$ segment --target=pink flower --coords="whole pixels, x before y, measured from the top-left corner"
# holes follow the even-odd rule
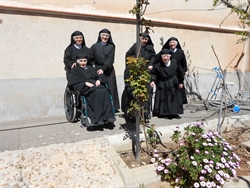
[[[192,161],[192,164],[195,166],[197,166],[197,162],[196,161]]]
[[[218,182],[221,178],[219,174],[216,174],[215,177]]]
[[[221,178],[220,181],[220,182],[223,186],[225,182],[224,179]]]
[[[206,182],[206,186],[207,188],[211,188],[212,186],[210,182]]]
[[[204,179],[204,176],[200,176],[199,180],[200,179],[202,181],[204,181],[205,177]]]
[[[207,171],[203,169],[201,171],[202,174],[206,174]]]
[[[165,169],[164,172],[166,174],[170,171],[167,169]]]
[[[199,183],[195,182],[194,185],[195,188],[198,188],[199,187]]]
[[[207,184],[203,181],[201,182],[200,183],[201,187],[205,187],[206,185]]]

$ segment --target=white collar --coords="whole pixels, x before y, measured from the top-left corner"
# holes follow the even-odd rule
[[[173,49],[175,50],[170,49],[171,52],[175,53],[177,50],[177,48]]]
[[[171,60],[170,60],[166,63],[164,63],[166,67],[169,67],[171,63]]]
[[[74,44],[74,45],[77,49],[81,49],[82,47],[82,45]]]

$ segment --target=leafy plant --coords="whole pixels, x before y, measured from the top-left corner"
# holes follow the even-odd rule
[[[144,58],[127,57],[127,65],[129,69],[130,73],[130,76],[127,80],[126,78],[126,82],[129,82],[131,87],[133,88],[133,92],[134,99],[130,102],[130,106],[129,111],[142,111],[144,112],[144,105],[143,105],[145,101],[148,101],[149,97],[147,86],[150,82],[150,79],[151,77],[147,69],[146,64],[148,61],[149,60],[144,60]],[[140,113],[143,114],[145,114],[144,113]]]
[[[236,168],[239,168],[239,163],[240,159],[233,151],[231,146],[220,136],[218,132],[210,132],[204,134],[203,123],[197,123],[192,125],[190,124],[184,128],[185,132],[182,137],[178,125],[176,128],[171,138],[178,146],[177,150],[166,158],[161,157],[157,150],[155,150],[151,162],[155,163],[156,167],[156,173],[161,176],[162,181],[170,182],[172,187],[186,188],[193,187],[222,187],[224,183],[232,177],[236,177]]]
[[[156,149],[161,142],[161,141],[156,131],[155,126],[153,123],[150,127],[150,128],[147,129],[148,140],[150,145],[151,145],[153,149]]]

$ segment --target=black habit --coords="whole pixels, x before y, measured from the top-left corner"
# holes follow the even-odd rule
[[[167,41],[164,45],[162,49],[164,49],[165,48],[170,50],[169,42],[172,40],[174,40],[178,43],[174,52],[171,49],[171,59],[173,59],[174,58],[181,66],[184,72],[184,75],[187,70],[187,63],[185,54],[181,47],[179,42],[177,38],[173,37],[172,37],[167,40]],[[187,104],[187,99],[184,85],[182,89],[180,89],[182,96],[183,104]]]
[[[160,61],[156,64],[151,72],[154,81],[156,85],[156,89],[154,106],[153,115],[161,117],[165,117],[169,115],[174,115],[183,114],[183,110],[182,99],[181,94],[179,88],[179,84],[183,84],[183,81],[184,77],[183,71],[180,66],[176,61],[177,60],[173,59],[169,61],[171,61],[170,66],[167,67],[164,63],[165,62]]]
[[[142,57],[146,60],[150,60],[149,61],[147,64],[147,68],[150,65],[154,66],[153,65],[155,60],[155,53],[156,55],[154,48],[154,46],[152,45],[147,45],[145,46],[141,46],[140,51],[139,58]],[[126,58],[128,57],[132,57],[130,56],[136,57],[136,43],[134,43],[132,47],[127,51],[125,56]]]
[[[102,69],[104,72],[104,74],[107,78],[109,88],[111,92],[113,98],[115,111],[119,111],[117,110],[121,108],[120,107],[118,93],[116,77],[115,70],[113,64],[114,64],[115,52],[115,46],[112,41],[112,39],[110,35],[111,40],[105,44],[102,44],[102,43],[99,35],[97,42],[91,46],[90,50],[91,52],[91,57],[90,57],[92,65],[95,66],[96,70]],[[102,33],[102,31],[98,34]]]
[[[114,115],[112,111],[112,105],[110,99],[109,92],[105,85],[106,81],[105,83],[106,77],[103,75],[99,75],[96,73],[96,69],[91,66],[87,65],[87,68],[83,68],[79,66],[74,67],[70,72],[68,86],[72,86],[83,95],[85,96],[87,103],[87,107],[88,117],[90,118],[91,122],[92,123],[96,124],[100,121],[104,121],[104,122],[111,118],[113,118]],[[84,83],[89,82],[95,85],[95,81],[100,80],[101,84],[97,88],[96,86],[90,87],[86,86]]]
[[[65,50],[64,53],[64,60],[66,75],[68,81],[70,70],[71,70],[71,66],[75,63],[76,63],[76,58],[78,54],[82,53],[89,54],[90,51],[88,47],[86,47],[85,42],[84,36],[83,36],[82,32],[78,31],[75,31],[71,36],[71,41],[69,45]],[[80,49],[76,48],[77,47],[73,44],[75,43],[73,37],[75,36],[79,36],[80,34],[83,38],[83,41]]]
[[[148,38],[146,45],[140,47],[140,52],[138,58],[142,57],[143,58],[146,60],[150,61],[148,63],[147,61],[146,67],[151,66],[149,65],[153,66],[155,62],[155,56],[156,54],[154,49],[154,45],[151,39],[151,38],[147,33],[143,33],[142,36]],[[124,72],[124,76],[125,88],[122,94],[122,100],[121,98],[122,106],[122,110],[124,113],[129,106],[130,101],[133,99],[132,94],[133,89],[130,86],[129,88],[129,83],[126,83],[125,79],[129,78],[130,73],[128,68],[126,64]],[[144,108],[147,112],[145,115],[146,119],[148,118],[150,114],[151,99],[153,90],[151,89],[154,89],[149,86],[148,87],[149,97],[150,97],[149,101],[144,103]],[[128,57],[136,57],[136,43],[134,43],[126,53],[125,56],[125,63],[127,58]]]

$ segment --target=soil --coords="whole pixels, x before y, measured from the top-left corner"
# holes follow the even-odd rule
[[[224,130],[222,133],[223,138],[233,147],[235,153],[240,157],[241,161],[240,165],[240,169],[237,169],[237,176],[249,176],[250,174],[250,148],[245,148],[241,147],[241,143],[248,141],[249,141],[250,137],[250,128],[248,127],[238,127],[240,128],[235,128],[228,130]],[[146,148],[142,148],[142,150],[140,154],[140,163],[137,163],[137,162],[133,153],[131,152],[124,152],[120,153],[120,156],[127,165],[130,168],[134,168],[145,165],[150,164],[151,157],[148,153],[144,151],[145,149]],[[158,146],[157,150],[161,151],[172,150],[170,149],[175,149],[175,145],[171,143],[166,143],[163,145],[167,147],[164,147],[161,145]],[[160,182],[147,187],[148,188],[170,188],[169,183],[165,182]],[[154,150],[149,148],[149,152],[150,151]]]

